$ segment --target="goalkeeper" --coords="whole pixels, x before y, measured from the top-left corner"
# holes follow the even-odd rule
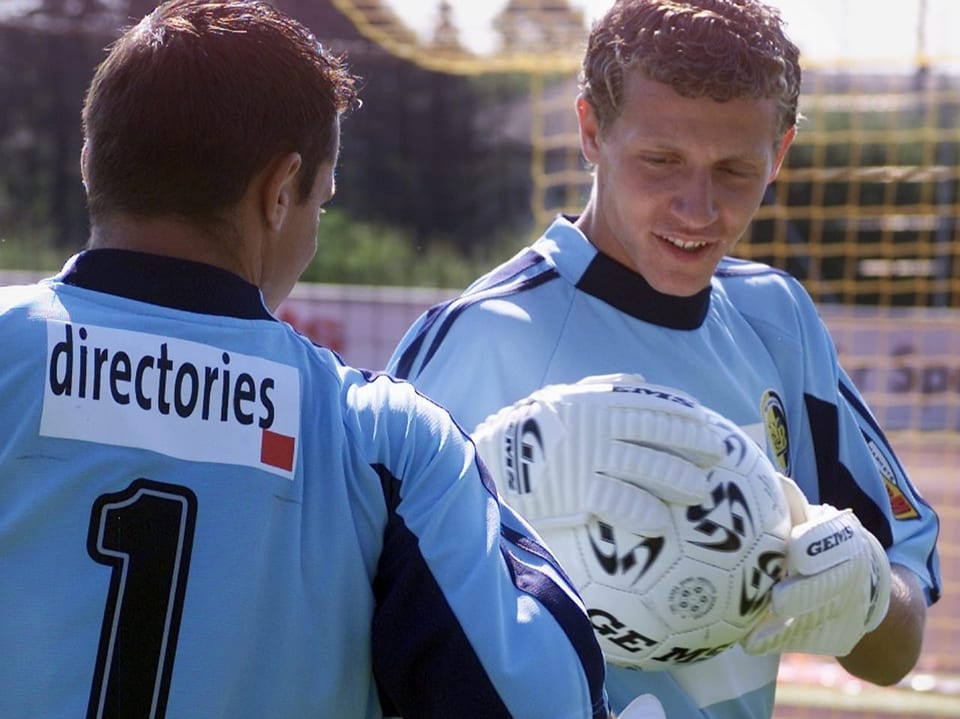
[[[660,698],[669,717],[771,717],[780,653],[832,654],[854,676],[883,686],[897,682],[914,666],[920,652],[926,610],[940,595],[936,515],[917,492],[858,391],[839,364],[832,342],[808,294],[796,280],[767,266],[728,258],[754,215],[796,135],[801,74],[798,48],[785,36],[778,11],[755,0],[620,0],[593,26],[587,43],[576,104],[582,153],[594,170],[592,193],[579,216],[557,218],[537,242],[472,284],[460,297],[421,316],[397,347],[388,368],[449,408],[463,426],[471,429],[487,416],[545,386],[616,372],[641,374],[650,382],[679,388],[748,430],[799,489],[791,494],[794,526],[786,579],[773,594],[773,613],[740,644],[715,658],[664,672],[639,672],[608,665],[607,687],[615,710],[646,691]],[[844,538],[845,561],[831,564],[810,537],[833,525]],[[652,482],[646,491],[657,496],[664,487]]]
[[[315,252],[321,206],[334,195],[342,114],[357,106],[357,78],[300,23],[267,3],[253,0],[170,0],[120,36],[94,74],[84,105],[82,166],[92,227],[88,247],[69,260],[58,275],[31,285],[0,287],[0,580],[0,718],[70,717],[283,719],[488,718],[608,719],[603,657],[583,607],[549,555],[514,513],[501,506],[475,460],[475,448],[448,415],[405,383],[349,367],[271,316]],[[641,696],[620,719],[662,718],[654,698]]]

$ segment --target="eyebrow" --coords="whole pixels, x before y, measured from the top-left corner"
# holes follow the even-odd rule
[[[644,152],[657,152],[672,153],[680,155],[685,155],[687,154],[682,144],[666,144],[662,141],[658,140],[648,140],[644,141],[638,138],[636,143],[635,151],[639,153]],[[741,162],[761,165],[765,162],[763,154],[744,150],[730,155],[719,158],[716,162]]]

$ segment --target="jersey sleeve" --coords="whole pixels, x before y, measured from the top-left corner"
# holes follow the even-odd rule
[[[790,280],[802,335],[803,354],[802,359],[803,408],[810,439],[797,445],[812,450],[794,458],[795,479],[811,500],[853,510],[861,521],[879,540],[886,550],[891,561],[910,568],[920,578],[929,605],[939,599],[941,582],[936,542],[940,524],[937,514],[923,499],[861,393],[841,366],[829,332],[805,291],[795,280]]]
[[[381,554],[373,584],[376,606],[373,627],[373,666],[385,710],[406,717],[607,717],[603,659],[583,606],[548,551],[541,546],[528,526],[500,503],[492,483],[476,457],[472,443],[443,409],[418,394],[410,384],[382,375],[354,388],[350,402],[358,408],[354,439],[381,485],[388,515]]]

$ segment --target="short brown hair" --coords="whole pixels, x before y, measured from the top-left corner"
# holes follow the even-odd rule
[[[581,92],[594,109],[602,132],[622,111],[624,74],[637,67],[650,79],[669,85],[679,94],[688,97],[708,97],[721,102],[737,98],[772,98],[778,103],[778,137],[796,123],[801,79],[798,48],[785,35],[779,11],[756,0],[617,0],[614,5],[591,29],[580,77]]]
[[[177,215],[198,221],[216,220],[222,210],[239,202],[253,176],[278,155],[291,152],[301,153],[300,201],[309,196],[320,163],[336,157],[336,125],[341,114],[357,104],[356,78],[349,73],[342,59],[326,52],[309,30],[261,0],[174,0],[164,3],[116,40],[96,72],[85,99],[82,118],[86,153],[84,167],[90,216],[93,220],[117,212],[149,217]]]

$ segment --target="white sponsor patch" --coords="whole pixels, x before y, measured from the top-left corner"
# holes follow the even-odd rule
[[[40,433],[45,436],[144,449],[186,460],[234,464],[262,469],[292,479],[296,468],[300,419],[300,377],[295,367],[190,341],[125,330],[52,321],[47,323],[47,373]]]

